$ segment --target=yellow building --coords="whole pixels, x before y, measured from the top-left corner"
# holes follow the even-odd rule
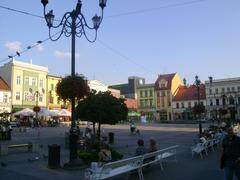
[[[158,78],[155,83],[155,92],[156,108],[158,116],[158,119],[163,120],[172,120],[173,118],[172,104],[172,100],[177,91],[178,87],[183,84],[178,73],[175,73],[171,74],[167,74],[159,75]]]
[[[52,110],[56,110],[60,109],[64,106],[64,102],[59,99],[61,98],[57,95],[56,91],[56,87],[59,81],[61,81],[62,78],[57,76],[49,75],[47,77],[48,84],[47,82],[48,91],[47,95],[48,94],[47,100],[48,98],[48,109]]]
[[[27,62],[17,61],[14,59],[0,67],[0,75],[10,87],[12,96],[12,100],[11,98],[12,103],[11,105],[13,109],[31,108],[37,105],[41,107],[46,107],[47,103],[46,88],[47,90],[47,80],[48,68],[46,67],[41,66],[33,64],[32,63],[31,59],[29,63]]]
[[[154,115],[156,111],[155,99],[155,95],[154,89],[155,85],[153,84],[142,84],[138,86],[137,87],[137,103],[138,111],[144,113],[147,117],[149,119],[154,119]]]

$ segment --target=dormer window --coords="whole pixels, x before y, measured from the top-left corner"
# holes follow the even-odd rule
[[[162,88],[166,88],[167,86],[167,81],[160,81],[159,83],[159,87]]]

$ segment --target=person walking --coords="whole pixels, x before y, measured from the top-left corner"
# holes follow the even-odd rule
[[[233,128],[232,127],[228,127],[227,130],[227,134],[223,140],[222,145],[223,150],[221,158],[221,168],[225,169],[224,170],[224,180],[233,180],[233,175],[235,175],[236,176],[238,180],[240,180],[240,138],[234,134]]]

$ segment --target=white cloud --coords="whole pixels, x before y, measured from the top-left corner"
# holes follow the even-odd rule
[[[71,59],[71,53],[69,52],[64,52],[56,50],[55,52],[55,56],[62,59]],[[77,53],[75,53],[75,58],[79,58],[81,56]]]
[[[45,49],[44,48],[42,44],[38,44],[36,47],[39,52],[41,52]]]
[[[18,41],[12,42],[7,41],[5,44],[5,46],[8,50],[13,51],[21,51],[21,42]]]

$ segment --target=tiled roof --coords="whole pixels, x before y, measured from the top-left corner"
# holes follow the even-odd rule
[[[179,101],[194,100],[198,100],[198,92],[197,87],[196,85],[192,85],[188,87],[186,86],[180,86],[178,91],[176,95],[173,100],[174,101]],[[205,86],[206,85],[202,84],[199,86],[200,90],[199,88],[200,95],[200,99],[206,99]]]
[[[1,76],[0,78],[0,90],[9,91],[10,91],[10,89],[8,85],[2,78]]]
[[[158,78],[155,83],[155,90],[160,90],[171,89],[172,80],[176,74],[177,73],[173,73],[171,74],[167,74],[159,75]],[[166,87],[163,87],[165,88],[159,86],[159,82],[162,80],[164,80],[168,82]]]

